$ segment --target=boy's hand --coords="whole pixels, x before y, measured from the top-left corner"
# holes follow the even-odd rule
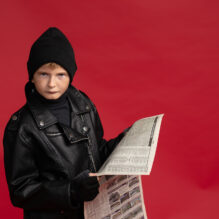
[[[91,177],[96,176],[96,173],[89,173],[90,178]],[[98,178],[97,177],[97,179],[98,179]]]
[[[71,199],[73,203],[77,202],[78,201],[90,201],[94,199],[97,195],[99,192],[98,187],[99,189],[99,184],[96,176],[89,176],[89,170],[85,170],[76,176],[71,183]]]

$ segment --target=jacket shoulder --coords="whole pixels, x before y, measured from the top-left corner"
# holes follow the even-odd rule
[[[81,95],[89,102],[93,109],[94,110],[96,111],[96,106],[95,105],[85,92],[81,91],[83,90],[78,90]]]
[[[7,124],[6,125],[5,130],[15,131],[18,130],[19,126],[20,126],[21,122],[23,119],[28,110],[27,109],[27,104],[24,105],[17,110],[17,111],[12,114]]]
[[[71,94],[72,92],[72,97],[75,98],[74,101],[78,102],[79,105],[81,105],[81,104],[85,106],[86,108],[86,105],[90,106],[91,110],[96,111],[96,107],[95,105],[85,92],[84,92],[81,90],[71,85],[70,90]],[[83,112],[83,109],[82,110]]]

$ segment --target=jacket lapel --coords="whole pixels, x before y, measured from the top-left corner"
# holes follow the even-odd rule
[[[44,105],[39,102],[36,97],[35,91],[33,83],[32,84],[29,80],[25,86],[25,93],[27,101],[27,104],[39,129],[43,129],[54,124],[58,122],[57,118],[47,109],[46,109]]]

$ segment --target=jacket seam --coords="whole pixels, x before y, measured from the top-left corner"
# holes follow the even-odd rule
[[[97,171],[96,165],[94,161],[93,154],[92,156],[92,151],[90,145],[91,147],[90,141],[90,139],[87,133],[88,143],[87,142],[88,153],[90,158],[95,172]],[[81,113],[81,118],[84,123],[84,119],[85,120],[83,115]]]
[[[27,141],[23,133],[21,131],[20,135],[18,134],[20,137],[21,142],[22,140],[22,144],[23,142],[26,146],[27,147],[30,149],[30,145],[29,147],[30,142]]]
[[[43,134],[47,135],[45,133],[41,133],[44,131],[40,130],[39,131],[40,135],[42,140],[44,141],[51,152],[52,153],[56,154],[57,155],[56,151],[51,148],[50,145],[49,141],[46,135],[44,138]],[[59,165],[59,166],[63,171],[64,167],[64,166],[61,160],[60,159],[56,159]]]

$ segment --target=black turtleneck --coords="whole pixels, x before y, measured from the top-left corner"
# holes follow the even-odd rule
[[[69,87],[62,96],[57,99],[47,99],[38,93],[36,89],[35,90],[36,95],[37,99],[41,101],[46,108],[57,118],[59,122],[66,125],[70,127],[71,123],[69,122],[71,121],[70,116],[70,109],[69,102],[67,98],[67,93],[68,95]]]

